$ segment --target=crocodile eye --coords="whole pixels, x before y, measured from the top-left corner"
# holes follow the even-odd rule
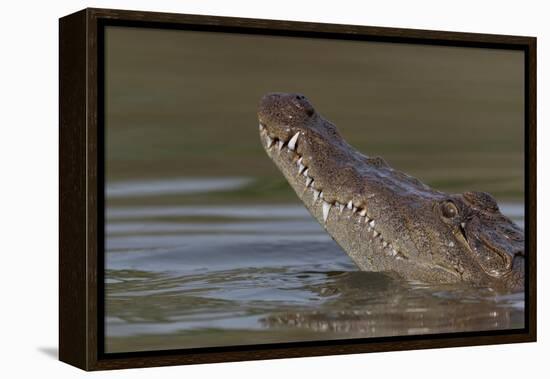
[[[453,202],[449,201],[447,201],[441,204],[441,212],[444,218],[448,219],[452,219],[456,217],[458,214],[458,210],[456,206]]]

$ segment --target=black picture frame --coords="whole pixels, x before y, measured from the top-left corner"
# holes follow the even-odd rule
[[[86,370],[96,370],[311,356],[527,342],[536,341],[536,37],[480,34],[267,20],[89,8],[59,19],[59,86],[60,90],[59,109],[60,118],[59,179],[60,244],[59,259],[59,360]],[[104,28],[111,25],[154,28],[293,36],[364,41],[376,41],[466,47],[480,47],[519,50],[525,53],[525,214],[526,244],[525,329],[375,338],[351,340],[324,341],[126,353],[103,353],[104,324],[103,284],[104,168],[103,98],[104,82]]]

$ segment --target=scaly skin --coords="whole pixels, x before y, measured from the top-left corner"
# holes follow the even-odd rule
[[[362,270],[398,273],[404,279],[433,283],[469,282],[477,286],[488,286],[505,291],[520,291],[524,285],[524,233],[518,226],[500,213],[497,203],[489,194],[481,192],[466,192],[462,194],[448,194],[431,188],[411,176],[393,169],[381,157],[369,157],[356,150],[341,137],[334,125],[317,113],[311,104],[302,94],[271,93],[260,100],[258,114],[261,140],[268,155],[278,167],[309,211]]]

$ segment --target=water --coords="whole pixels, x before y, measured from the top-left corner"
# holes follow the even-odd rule
[[[133,182],[115,183],[107,193],[106,232],[106,351],[113,352],[168,349],[387,336],[519,328],[523,327],[524,313],[523,294],[497,294],[488,289],[471,289],[466,286],[432,285],[405,281],[378,273],[359,272],[347,256],[300,204],[223,204],[181,205],[181,201],[173,204],[150,205],[142,199],[177,193],[188,195],[205,185],[210,191],[226,191],[248,182],[242,178],[220,180],[169,179],[157,182]],[[504,213],[523,226],[523,206],[516,203],[499,204]],[[129,203],[115,203],[127,199],[135,199]]]
[[[154,196],[170,194],[191,194],[224,191],[241,188],[251,180],[247,178],[186,178],[184,179],[158,180],[153,181],[149,180],[138,180],[112,183],[106,186],[106,196],[110,198],[126,198]]]

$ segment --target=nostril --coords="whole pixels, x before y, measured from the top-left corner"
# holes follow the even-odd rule
[[[523,257],[525,256],[524,251],[525,250],[519,250],[515,252],[514,256],[519,256]]]
[[[297,95],[294,97],[298,100],[303,100],[304,98],[304,96],[302,95]]]

